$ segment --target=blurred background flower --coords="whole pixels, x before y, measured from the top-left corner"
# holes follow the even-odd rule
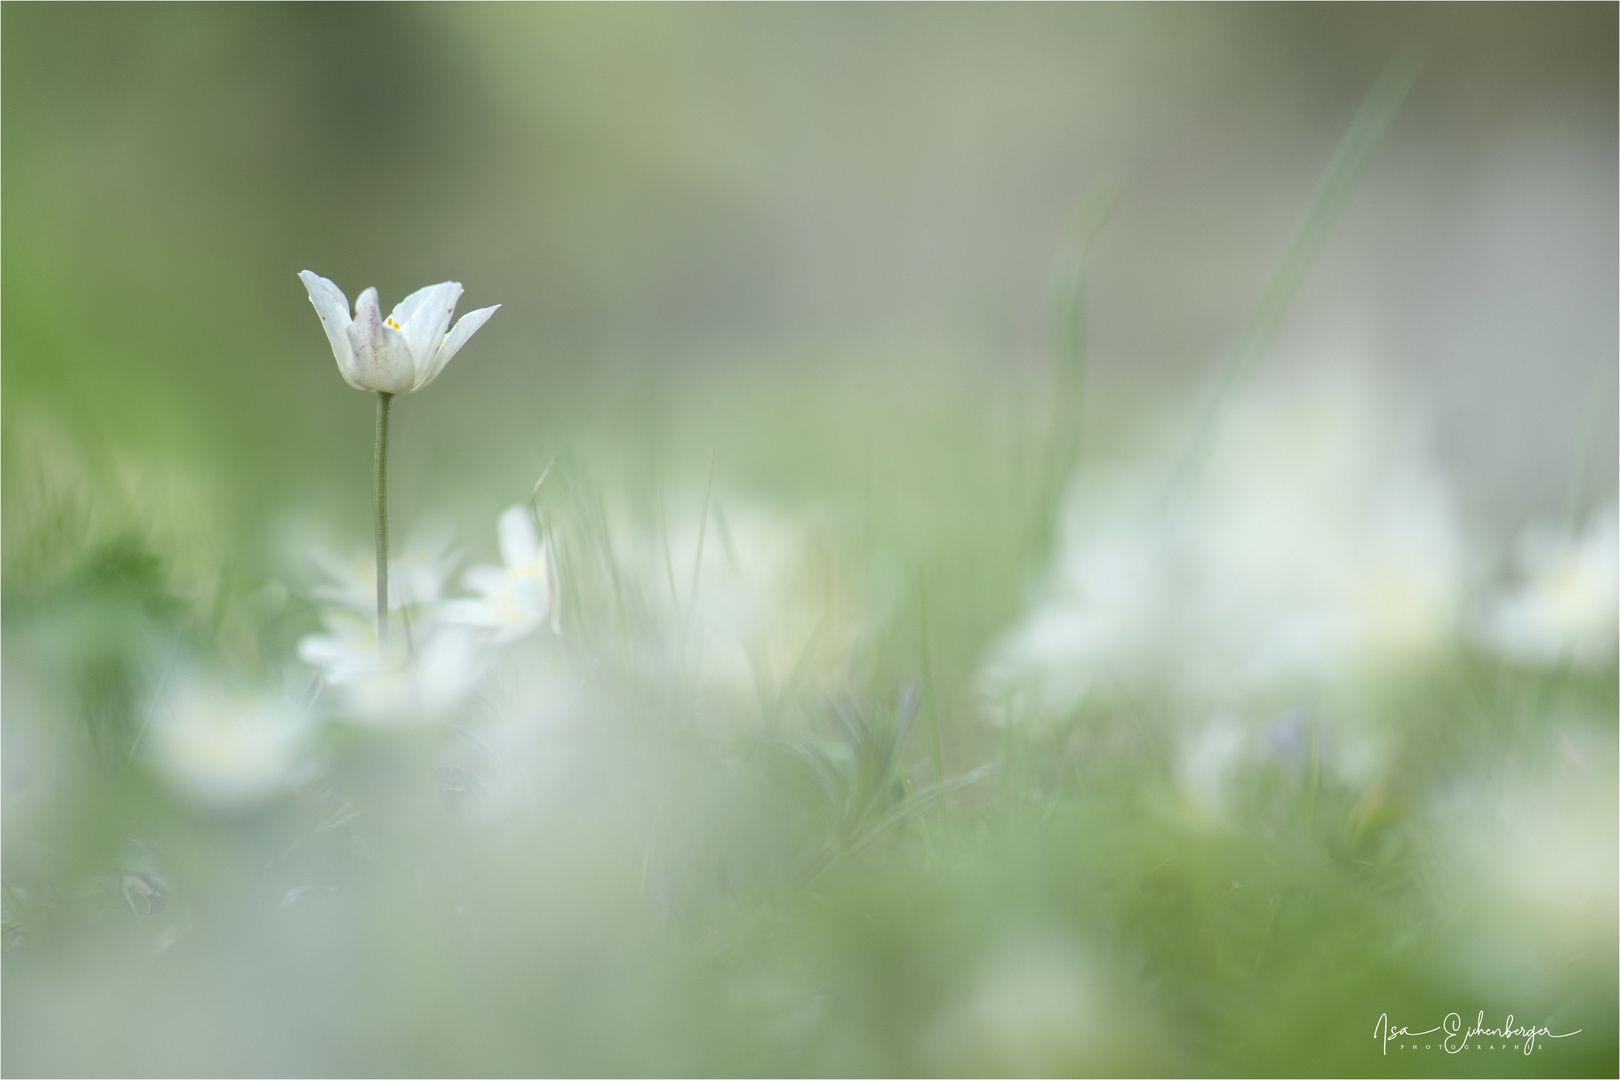
[[[1620,905],[1620,829],[1616,826],[1615,742],[1611,733],[1549,725],[1550,730],[1515,759],[1492,763],[1440,793],[1429,811],[1435,867],[1432,884],[1454,921],[1448,939],[1452,962],[1493,994],[1523,993],[1551,999],[1571,992],[1571,980],[1584,989],[1609,977],[1605,961],[1617,948],[1616,908]]]
[[[302,707],[278,695],[246,694],[232,691],[195,673],[176,676],[175,687],[153,703],[145,750],[149,761],[185,796],[208,808],[237,809],[261,803],[315,776],[318,769],[311,743],[313,723]]]
[[[1464,553],[1448,483],[1423,446],[1422,433],[1401,397],[1373,386],[1364,370],[1319,367],[1256,385],[1234,404],[1211,443],[1194,463],[1191,494],[1175,492],[1162,450],[1100,482],[1082,477],[1070,494],[1051,581],[1024,621],[1008,631],[991,651],[981,678],[995,718],[1033,709],[1050,720],[1075,708],[1090,692],[1149,679],[1178,681],[1194,696],[1249,688],[1365,685],[1398,669],[1420,666],[1451,646],[1466,583]]]
[[[327,633],[306,635],[298,640],[298,657],[319,671],[322,682],[333,694],[339,716],[368,723],[413,725],[439,719],[474,692],[495,660],[468,629],[425,621],[380,649],[374,619],[346,610],[329,610],[322,615]]]
[[[1620,520],[1613,505],[1593,513],[1579,534],[1564,534],[1539,523],[1527,527],[1517,543],[1515,586],[1490,602],[1477,633],[1488,648],[1511,660],[1526,664],[1552,666],[1562,663],[1600,669],[1615,662],[1618,624],[1620,620]]]
[[[460,560],[460,554],[453,549],[451,536],[445,529],[417,529],[407,540],[402,550],[392,553],[389,560],[389,607],[391,611],[433,605],[439,602],[445,585]],[[313,542],[302,548],[301,554],[325,576],[326,580],[311,587],[308,593],[313,600],[363,614],[376,611],[377,572],[375,553],[357,552],[345,557]]]
[[[833,513],[810,505],[792,513],[728,492],[714,492],[706,499],[687,497],[670,500],[658,530],[636,528],[633,517],[622,518],[619,534],[628,540],[624,556],[625,585],[635,590],[647,621],[642,658],[654,670],[687,678],[726,707],[757,718],[777,715],[784,700],[798,694],[831,692],[849,688],[851,651],[870,630],[869,600]]]
[[[469,588],[480,594],[477,598],[452,600],[445,604],[440,616],[447,621],[480,628],[489,633],[494,643],[512,640],[536,629],[555,613],[557,585],[555,566],[547,546],[537,533],[531,511],[525,506],[512,506],[503,511],[496,524],[503,566],[480,565],[467,570],[464,581]]]

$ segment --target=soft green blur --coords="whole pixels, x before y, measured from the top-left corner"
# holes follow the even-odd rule
[[[1614,920],[1581,920],[1614,893],[1612,865],[1589,855],[1613,831],[1617,667],[1504,661],[1460,629],[1393,671],[1252,694],[1221,683],[1197,699],[1172,676],[1117,681],[1038,724],[1003,723],[986,670],[1092,528],[1079,475],[1118,464],[1155,497],[1223,384],[1353,364],[1422,414],[1465,538],[1455,575],[1468,620],[1506,575],[1526,522],[1578,527],[1616,498],[1616,15],[1613,5],[1282,6],[1128,5],[53,5],[0,3],[5,227],[0,249],[3,318],[5,1073],[10,1074],[1612,1075],[1617,1067]],[[188,670],[302,700],[311,692],[296,642],[318,628],[307,547],[368,544],[373,399],[344,385],[296,272],[307,268],[391,305],[422,284],[461,280],[464,309],[503,305],[429,389],[396,401],[390,497],[395,537],[441,522],[473,563],[495,557],[495,514],[534,491],[558,546],[560,627],[509,651],[485,693],[437,728],[322,728],[322,773],[248,812],[199,811],[141,761],[154,712]],[[1533,1054],[1402,1057],[1368,1037],[1380,1013],[1415,1027],[1476,1010],[1581,1033]],[[1553,852],[1474,889],[1476,825],[1526,807],[1552,825],[1511,838]],[[1416,76],[1353,176],[1329,161],[1395,57]],[[1268,747],[1200,803],[1199,770],[1232,712]],[[524,708],[527,772],[513,811],[492,742]],[[1378,766],[1327,775],[1328,720],[1376,747]],[[1298,243],[1301,215],[1331,202],[1319,247]]]

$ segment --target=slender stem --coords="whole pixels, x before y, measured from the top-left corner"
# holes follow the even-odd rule
[[[374,496],[377,584],[377,628],[379,651],[386,646],[388,627],[388,550],[386,468],[388,437],[388,420],[392,394],[378,391],[374,477]]]

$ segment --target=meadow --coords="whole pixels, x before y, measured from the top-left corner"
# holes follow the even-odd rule
[[[1620,536],[1615,477],[1614,7],[1329,12],[1314,8],[739,8],[136,6],[92,12],[6,3],[3,500],[3,1051],[6,1075],[1613,1075],[1619,1066]],[[377,388],[389,388],[387,587],[375,556]]]

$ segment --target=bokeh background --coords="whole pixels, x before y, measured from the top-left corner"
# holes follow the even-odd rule
[[[374,283],[388,304],[426,280],[462,279],[470,304],[503,303],[500,317],[434,397],[406,403],[399,475],[429,503],[476,471],[494,485],[531,476],[555,448],[602,427],[635,429],[669,465],[701,472],[707,444],[747,424],[727,395],[821,395],[756,463],[722,454],[717,465],[780,483],[837,442],[857,443],[898,415],[946,394],[1037,395],[1051,362],[1052,272],[1076,208],[1100,184],[1121,192],[1090,258],[1092,412],[1106,422],[1203,376],[1249,316],[1337,139],[1396,46],[1416,42],[1428,58],[1420,82],[1301,296],[1276,355],[1347,344],[1412,377],[1439,409],[1446,453],[1481,518],[1500,528],[1559,505],[1579,439],[1590,430],[1595,485],[1613,481],[1614,409],[1579,423],[1585,403],[1615,398],[1612,13],[1607,7],[1209,8],[592,10],[527,6],[7,10],[6,409],[40,411],[130,452],[185,462],[228,508],[232,543],[247,541],[323,477],[340,508],[367,465],[369,401],[340,391],[294,273],[312,267],[353,294]]]
[[[499,508],[524,499],[549,460],[580,490],[651,507],[698,504],[704,490],[836,521],[869,624],[849,687],[878,703],[925,674],[942,775],[965,775],[1009,747],[983,705],[982,663],[1052,558],[1071,466],[1125,456],[1152,432],[1185,430],[1262,298],[1335,148],[1380,74],[1398,54],[1420,60],[1417,77],[1256,367],[1280,375],[1348,364],[1411,408],[1450,487],[1475,580],[1488,580],[1530,521],[1576,524],[1615,499],[1617,438],[1617,22],[1615,5],[56,5],[4,3],[3,21],[3,476],[6,634],[21,641],[67,597],[98,596],[92,563],[138,594],[142,619],[229,623],[229,606],[275,579],[299,591],[307,535],[358,548],[368,541],[373,400],[343,385],[296,273],[311,268],[354,295],[375,284],[386,307],[426,282],[463,281],[466,307],[503,306],[429,391],[397,402],[392,497],[397,534],[435,518],[487,560]],[[1065,844],[1133,820],[1082,802],[1027,845],[999,803],[942,884],[916,867],[824,897],[710,909],[672,945],[666,922],[636,906],[648,879],[592,854],[636,830],[547,837],[558,866],[596,868],[573,897],[492,875],[485,895],[525,896],[601,945],[570,950],[503,909],[511,946],[463,958],[382,872],[359,876],[340,914],[245,945],[271,915],[220,885],[274,840],[264,823],[196,834],[145,788],[16,804],[32,783],[15,718],[63,714],[20,646],[5,682],[8,885],[37,879],[40,844],[87,882],[127,855],[131,834],[179,849],[216,910],[210,938],[154,976],[124,930],[7,932],[6,1073],[180,1072],[1279,1071],[1376,1072],[1388,1064],[1361,1048],[1373,1014],[1286,994],[1291,1013],[1151,1005],[1201,961],[1132,976],[1143,1003],[1097,1025],[1130,1034],[1091,1058],[1039,1025],[1103,992],[1070,978],[1064,934],[1037,928],[991,954],[981,996],[933,1009],[930,972],[999,907],[994,880],[1066,897]],[[352,920],[375,920],[387,942],[428,940],[389,998],[370,959],[332,957]],[[1613,662],[1574,693],[1612,785]],[[1369,1002],[1394,979],[1425,1009],[1465,982],[1410,989],[1430,963],[1357,974]],[[1613,1010],[1579,1056],[1518,1069],[1613,1072]],[[1305,926],[1354,937],[1368,909],[1320,901]],[[702,790],[713,763],[688,746],[673,788]],[[1196,867],[1228,858],[1189,840],[1162,857]],[[1163,898],[1132,917],[1168,927],[1193,919]],[[1564,996],[1613,1003],[1611,924],[1607,975]],[[966,1050],[916,1033],[992,1030]],[[640,800],[599,776],[592,804]],[[241,1008],[211,1002],[202,988],[223,977]],[[736,815],[742,794],[687,817]],[[321,992],[289,1005],[308,969]],[[1226,840],[1259,869],[1273,856]],[[91,604],[88,636],[115,619]],[[1454,705],[1432,688],[1417,713]],[[937,888],[917,915],[904,896]]]

